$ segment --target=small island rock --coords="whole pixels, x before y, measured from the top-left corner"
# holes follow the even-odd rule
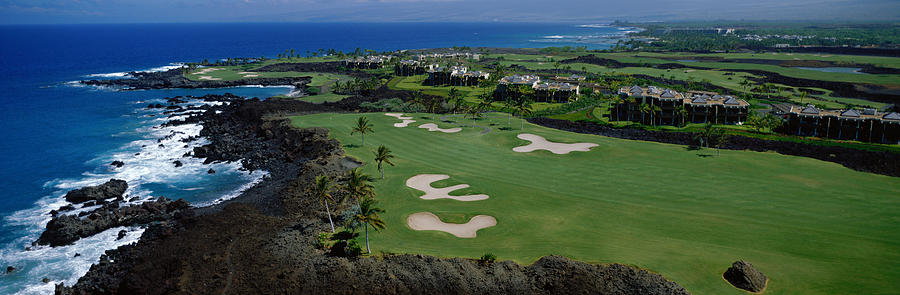
[[[65,199],[69,202],[74,203],[81,203],[92,200],[96,201],[100,201],[105,199],[119,197],[126,191],[128,186],[125,180],[112,179],[105,183],[97,186],[89,186],[70,191],[65,195]]]

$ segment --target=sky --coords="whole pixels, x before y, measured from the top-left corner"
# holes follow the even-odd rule
[[[172,23],[195,22],[462,22],[606,22],[614,20],[643,21],[714,20],[786,20],[851,21],[900,21],[900,0],[630,0],[381,0],[137,0],[0,0],[0,24],[111,23]]]

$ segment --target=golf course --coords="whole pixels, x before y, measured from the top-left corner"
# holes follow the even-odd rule
[[[884,294],[897,292],[900,282],[900,231],[900,178],[854,171],[835,163],[768,152],[705,149],[695,150],[682,146],[566,132],[525,123],[502,113],[488,113],[477,121],[458,115],[403,113],[416,121],[396,127],[400,116],[381,113],[328,113],[290,117],[295,127],[327,127],[340,142],[347,154],[365,163],[364,172],[376,178],[375,188],[386,229],[369,232],[373,254],[405,253],[476,258],[491,252],[499,259],[529,264],[546,255],[556,254],[591,263],[624,263],[658,273],[680,284],[693,294],[746,294],[722,279],[722,273],[736,260],[745,259],[770,278],[765,294]],[[452,198],[421,199],[427,192],[409,187],[408,180],[420,174],[449,176],[430,183],[434,189],[464,184],[469,186],[449,193],[453,196],[488,195],[467,202]],[[407,220],[414,214],[430,224],[461,224],[490,217],[496,220],[477,229],[474,237],[462,237],[440,230],[413,230]],[[395,166],[384,164],[384,180],[373,161],[373,151],[383,144],[393,151]],[[577,144],[571,151],[557,152],[532,148],[513,149],[544,141],[551,143]],[[374,132],[365,135],[364,147],[360,135],[350,133],[360,115],[369,119]],[[441,132],[435,128],[418,128],[429,122],[444,130],[462,127],[460,132]]]

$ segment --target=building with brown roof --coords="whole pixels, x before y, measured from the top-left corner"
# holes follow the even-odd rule
[[[893,112],[880,112],[874,109],[821,110],[811,105],[804,107],[790,105],[789,109],[784,116],[788,122],[783,129],[789,134],[846,140],[851,140],[892,144],[900,144],[900,114]]]
[[[741,124],[746,121],[749,113],[749,102],[727,95],[723,96],[713,92],[695,92],[681,93],[671,89],[665,89],[653,86],[642,87],[636,85],[632,86],[619,88],[619,93],[624,99],[613,111],[615,120],[626,120],[640,122],[645,124],[676,125],[682,122],[705,123],[710,122],[716,124]],[[648,116],[640,109],[643,104],[659,107],[659,111],[653,112],[653,116]],[[679,112],[683,108],[685,112]],[[654,122],[650,122],[651,118]]]

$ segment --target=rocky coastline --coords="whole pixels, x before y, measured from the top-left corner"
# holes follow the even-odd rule
[[[270,173],[266,179],[235,198],[210,207],[192,209],[191,213],[151,223],[137,243],[110,250],[73,286],[57,285],[56,294],[121,293],[159,294],[175,292],[194,293],[377,293],[470,293],[535,294],[596,292],[610,294],[688,294],[683,288],[659,275],[624,265],[592,265],[556,256],[545,257],[527,267],[509,261],[488,263],[459,258],[446,259],[420,255],[396,255],[385,253],[376,258],[355,258],[333,257],[314,247],[315,235],[328,229],[323,206],[306,192],[317,175],[329,175],[340,180],[345,171],[361,164],[344,156],[340,143],[329,138],[326,128],[294,128],[284,114],[355,111],[359,102],[378,98],[370,98],[352,98],[336,103],[314,104],[291,100],[235,100],[229,97],[220,98],[231,102],[168,124],[203,122],[201,136],[209,140],[210,144],[194,149],[192,156],[205,158],[209,161],[240,161],[246,170],[264,170]],[[207,96],[202,99],[221,99]]]
[[[130,72],[131,79],[91,80],[83,80],[79,82],[85,85],[111,87],[129,90],[164,89],[177,88],[219,88],[249,85],[274,86],[293,86],[298,90],[305,90],[306,84],[311,81],[311,77],[258,78],[247,78],[239,80],[192,80],[185,78],[182,74],[181,69],[173,69],[168,71],[158,72]]]

